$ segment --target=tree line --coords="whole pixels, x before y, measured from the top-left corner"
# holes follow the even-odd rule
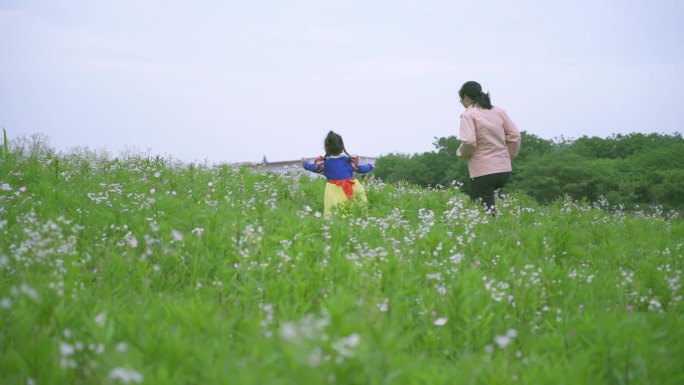
[[[603,197],[613,205],[622,205],[626,208],[657,205],[667,209],[684,209],[684,140],[679,132],[672,135],[631,133],[626,135],[618,134],[605,138],[583,136],[573,140],[563,138],[548,140],[523,131],[521,152],[513,164],[513,177],[504,192],[522,192],[542,203],[548,203],[566,195],[575,200],[597,201]],[[411,155],[399,154],[390,154],[379,157],[375,165],[375,176],[388,183],[405,182],[426,187],[450,186],[454,183],[467,191],[469,180],[467,162],[454,156],[460,142],[455,136],[435,138],[434,151]]]

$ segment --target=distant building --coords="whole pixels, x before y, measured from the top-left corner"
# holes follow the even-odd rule
[[[237,166],[246,166],[251,169],[262,170],[266,170],[278,173],[291,172],[303,172],[307,171],[303,168],[300,160],[291,160],[289,161],[284,161],[260,163],[241,163]],[[377,158],[373,157],[359,156],[360,160],[360,164],[370,164],[375,165]],[[315,157],[305,158],[312,161]]]

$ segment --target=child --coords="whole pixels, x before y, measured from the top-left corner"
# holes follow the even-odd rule
[[[326,186],[324,198],[324,215],[328,216],[331,214],[333,207],[341,203],[346,203],[350,200],[357,200],[364,203],[368,201],[363,187],[359,181],[353,178],[354,172],[364,174],[370,172],[373,168],[372,164],[359,165],[359,156],[355,156],[349,155],[346,150],[341,136],[331,131],[327,135],[324,141],[325,156],[316,158],[313,162],[302,159],[303,166],[306,170],[317,173],[321,173],[327,178],[328,182]]]

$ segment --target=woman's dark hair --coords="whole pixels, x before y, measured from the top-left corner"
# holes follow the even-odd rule
[[[324,141],[325,155],[326,158],[332,155],[338,155],[344,152],[348,157],[349,155],[345,148],[344,143],[342,137],[338,134],[332,131],[330,131],[327,135]],[[350,161],[351,163],[351,156]]]
[[[481,107],[486,109],[490,109],[493,107],[490,98],[489,93],[484,93],[480,84],[474,81],[465,82],[459,91],[459,95],[461,99],[465,96],[468,96],[473,102]]]

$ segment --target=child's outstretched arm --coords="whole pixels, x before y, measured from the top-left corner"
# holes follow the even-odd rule
[[[371,164],[365,164],[363,165],[359,165],[357,168],[356,172],[362,174],[368,173],[373,170],[373,165]]]
[[[305,169],[312,172],[317,173],[322,173],[324,170],[324,159],[323,157],[319,157],[313,160],[313,162],[302,158],[302,164]]]

